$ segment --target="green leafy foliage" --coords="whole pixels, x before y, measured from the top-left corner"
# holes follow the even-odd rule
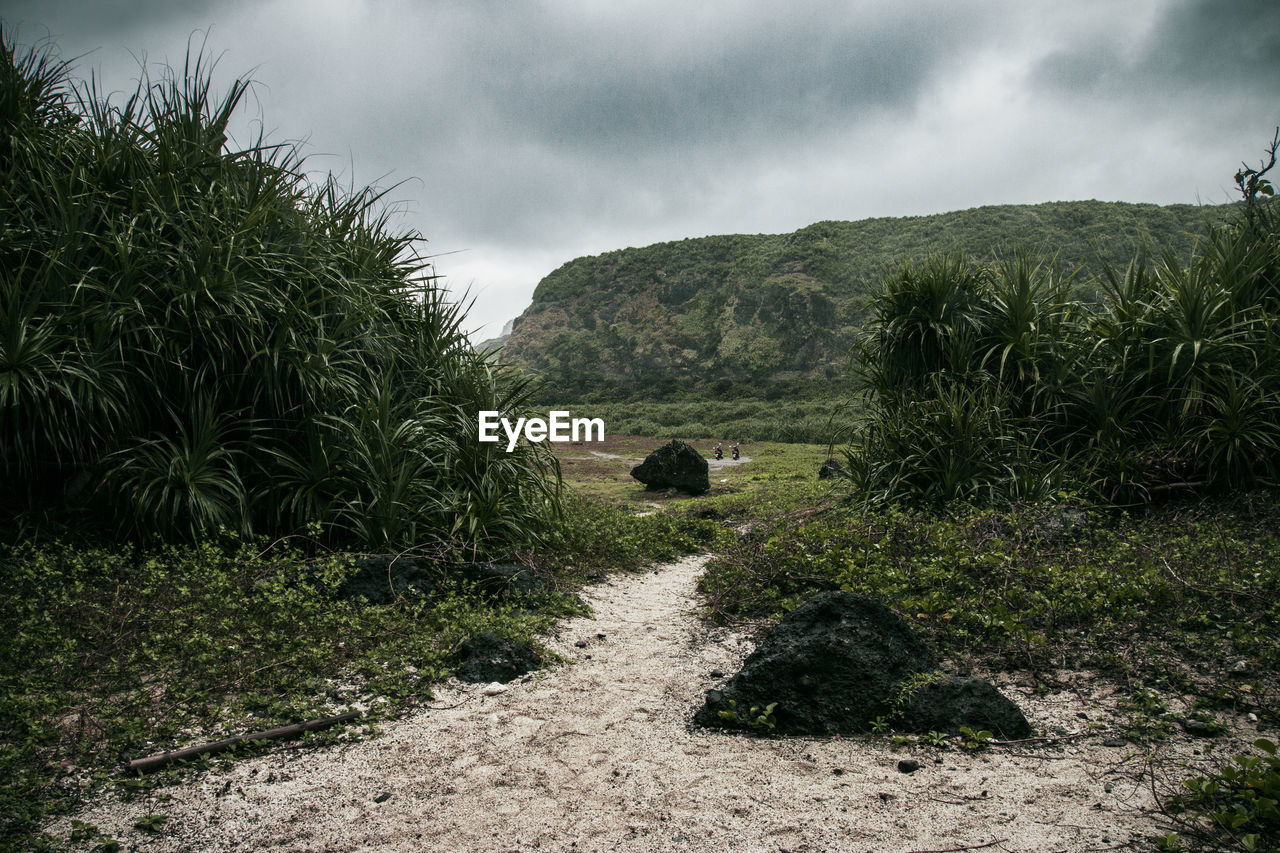
[[[919,736],[919,743],[931,746],[935,748],[944,750],[950,748],[951,737],[947,732],[932,730]]]
[[[994,734],[989,730],[982,729],[976,730],[967,726],[961,726],[960,731],[962,743],[965,749],[972,751],[976,751],[985,749],[990,741],[994,738]]]
[[[996,668],[1095,667],[1150,686],[1201,690],[1218,701],[1249,705],[1261,701],[1280,661],[1280,637],[1276,632],[1280,586],[1280,502],[1265,494],[1218,500],[1200,505],[1172,504],[1135,516],[1111,516],[1067,506],[1017,506],[1000,510],[956,506],[949,512],[895,509],[868,511],[846,505],[776,521],[740,538],[709,564],[700,584],[710,616],[722,620],[778,616],[823,589],[845,589],[883,600],[925,633],[942,656]],[[1260,674],[1244,682],[1225,675],[1242,658]],[[1203,671],[1221,674],[1206,687]]]
[[[0,824],[22,833],[43,813],[64,809],[95,785],[92,770],[114,771],[131,759],[231,733],[267,728],[338,713],[360,700],[388,714],[429,696],[431,682],[450,673],[449,656],[468,638],[486,629],[529,642],[569,606],[545,600],[537,611],[526,611],[519,601],[492,604],[456,584],[429,598],[413,593],[394,605],[377,606],[338,595],[353,562],[348,556],[312,557],[292,548],[230,539],[223,544],[206,543],[149,551],[26,545],[0,554],[0,573],[9,592],[0,607],[0,761],[7,783],[0,791]],[[64,772],[63,760],[77,769]]]
[[[572,410],[583,410],[603,419],[612,434],[644,436],[669,436],[692,440],[717,437],[731,441],[802,443],[825,444],[847,437],[842,431],[849,420],[847,405],[831,398],[829,391],[810,389],[800,392],[815,395],[805,398],[788,398],[773,400],[753,395],[750,390],[744,389],[744,393],[731,399],[666,400],[661,402],[586,402],[566,404],[563,397],[554,405]]]
[[[1181,830],[1158,837],[1157,842],[1164,849],[1182,849],[1182,838],[1193,840],[1198,847],[1239,850],[1255,853],[1274,853],[1280,849],[1280,760],[1274,742],[1261,737],[1254,742],[1255,753],[1238,753],[1227,763],[1208,775],[1189,778],[1182,782],[1184,791],[1165,800],[1165,813]]]
[[[1258,205],[1241,218],[1210,231],[1189,263],[1180,264],[1170,252],[1156,264],[1139,255],[1122,276],[1108,265],[1090,289],[1102,295],[1094,304],[1073,300],[1066,278],[1024,254],[982,266],[955,255],[902,264],[872,303],[872,323],[854,347],[855,364],[866,399],[862,423],[846,452],[854,490],[869,503],[1052,500],[1062,489],[1128,506],[1182,492],[1222,491],[1280,485],[1280,344],[1274,320],[1280,297],[1280,208]]]
[[[343,191],[332,177],[312,184],[295,149],[261,141],[233,150],[225,134],[249,84],[236,80],[220,98],[211,91],[209,63],[202,55],[157,79],[143,79],[122,104],[101,98],[92,86],[69,81],[68,68],[37,48],[22,55],[0,30],[0,473],[0,516],[17,535],[66,529],[190,541],[223,528],[281,536],[319,521],[325,542],[365,548],[489,553],[533,541],[556,511],[558,480],[553,458],[540,446],[522,446],[511,454],[474,440],[477,411],[515,412],[528,401],[529,382],[510,368],[474,354],[460,329],[465,308],[449,301],[414,233],[398,233],[380,190]]]
[[[774,713],[778,703],[774,701],[762,707],[754,705],[745,711],[738,709],[736,700],[729,700],[730,710],[718,711],[718,717],[728,723],[746,728],[761,733],[768,733],[776,730],[776,719]]]
[[[148,813],[134,822],[134,827],[140,830],[150,833],[158,833],[168,821],[168,816],[162,814]]]
[[[565,497],[565,513],[562,523],[556,525],[543,543],[526,555],[530,564],[582,581],[589,572],[616,571],[635,571],[656,561],[674,559],[684,554],[723,546],[733,539],[731,534],[712,520],[673,513],[654,513],[640,516],[619,507],[587,499],[570,490]]]

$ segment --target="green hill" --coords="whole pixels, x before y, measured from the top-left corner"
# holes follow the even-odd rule
[[[711,236],[619,250],[568,262],[540,281],[529,307],[515,322],[503,354],[564,386],[597,383],[738,379],[778,381],[835,374],[841,367],[870,293],[877,288],[885,271],[903,260],[956,249],[982,262],[1023,247],[1056,260],[1063,273],[1099,269],[1104,260],[1123,267],[1144,244],[1156,252],[1170,249],[1185,257],[1195,238],[1228,214],[1232,206],[1157,205],[1085,201],[984,207],[929,216],[819,222],[791,234]]]

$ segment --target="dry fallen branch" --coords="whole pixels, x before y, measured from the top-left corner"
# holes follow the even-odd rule
[[[171,763],[200,755],[225,751],[239,744],[254,741],[280,739],[300,736],[306,732],[325,728],[357,719],[364,713],[358,710],[334,716],[318,719],[260,732],[235,736],[230,738],[131,761],[127,770],[145,773],[153,771]]]

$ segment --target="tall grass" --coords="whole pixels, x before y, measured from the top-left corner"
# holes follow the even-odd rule
[[[1108,267],[1090,289],[1102,294],[1101,301],[1086,304],[1068,298],[1067,284],[1047,265],[1022,254],[990,265],[976,265],[957,255],[904,266],[890,276],[871,308],[875,322],[855,346],[854,359],[868,402],[862,430],[846,452],[856,486],[864,496],[881,501],[904,499],[938,502],[979,497],[989,500],[1050,496],[1064,489],[1122,503],[1148,501],[1162,494],[1276,486],[1280,480],[1280,225],[1275,205],[1250,199],[1240,220],[1214,229],[1186,263],[1169,254],[1154,262],[1139,255],[1124,273]]]
[[[215,96],[208,61],[200,55],[155,79],[145,77],[122,102],[100,97],[92,84],[76,83],[48,48],[20,52],[0,29],[0,481],[0,513],[20,535],[64,526],[187,540],[221,527],[277,535],[318,524],[329,541],[366,548],[422,548],[487,553],[534,537],[558,501],[558,473],[549,454],[526,446],[509,455],[473,440],[477,410],[513,411],[526,402],[530,386],[510,369],[475,357],[460,329],[465,308],[446,299],[417,233],[395,230],[382,192],[368,188],[345,192],[332,176],[313,184],[296,149],[262,141],[236,149],[228,140],[228,125],[249,87],[239,79]]]

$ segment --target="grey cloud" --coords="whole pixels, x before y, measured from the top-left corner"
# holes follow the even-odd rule
[[[1280,7],[1272,0],[1201,0],[1190,3],[1173,5],[1158,23],[1151,41],[1146,47],[1141,69],[1151,75],[1169,75],[1181,83],[1220,90],[1225,86],[1240,87],[1254,92],[1274,94],[1276,83],[1280,78]]]
[[[603,32],[561,21],[553,28],[543,19],[522,21],[523,41],[500,40],[469,60],[485,67],[485,84],[475,92],[511,129],[574,154],[631,156],[638,151],[693,144],[718,144],[767,136],[775,142],[883,110],[909,115],[940,64],[948,58],[947,44],[963,41],[976,22],[971,14],[955,10],[954,4],[918,7],[915,15],[855,13],[850,6],[828,7],[823,17],[796,18],[775,4],[726,21],[722,29],[693,33],[681,32],[678,23],[638,30],[622,25]]]
[[[1034,82],[1042,86],[1064,93],[1074,93],[1078,95],[1092,95],[1115,85],[1118,77],[1125,73],[1124,64],[1115,50],[1104,44],[1095,43],[1078,48],[1056,51],[1039,62],[1031,75]]]
[[[984,5],[915,4],[909,12],[836,4],[804,17],[777,4],[748,6],[700,23],[658,16],[609,19],[546,14],[512,4],[493,17],[454,7],[432,22],[438,51],[426,48],[411,73],[424,84],[420,115],[449,115],[448,125],[384,122],[377,146],[418,152],[408,168],[421,177],[429,204],[455,228],[527,244],[588,227],[647,228],[653,221],[690,221],[713,200],[736,194],[743,174],[757,168],[800,163],[816,143],[850,134],[851,129],[912,120],[923,93],[974,45],[998,36],[1000,21],[983,19]],[[464,184],[444,177],[469,175]]]
[[[222,0],[218,3],[206,0],[57,0],[9,0],[3,12],[6,25],[20,27],[24,42],[51,35],[55,38],[86,35],[89,39],[112,40],[118,35],[132,33],[142,28],[157,27],[176,22],[183,22],[192,32],[205,29],[216,21],[222,20],[240,4],[242,0]],[[135,45],[136,50],[143,51],[147,45]]]
[[[429,237],[428,251],[466,250],[469,274],[486,287],[483,254],[498,246],[503,260],[491,269],[526,270],[535,256],[545,272],[577,253],[734,230],[787,231],[818,219],[925,213],[992,202],[1101,197],[1141,201],[1194,201],[1196,191],[1215,192],[1219,173],[1271,137],[1280,40],[1274,0],[1160,0],[1136,5],[1097,0],[844,0],[795,4],[766,0],[557,0],[540,3],[499,0],[373,0],[315,3],[310,0],[105,0],[0,0],[7,32],[17,23],[24,44],[52,33],[64,57],[92,52],[76,65],[77,77],[99,68],[109,90],[130,91],[140,56],[180,63],[188,39],[208,29],[207,54],[220,59],[214,87],[245,73],[258,82],[240,117],[249,133],[260,113],[269,143],[302,138],[310,169],[331,169],[355,184],[405,182],[389,194],[406,205],[405,221]],[[509,318],[523,305],[494,308]]]
[[[1209,94],[1216,99],[1228,94],[1248,99],[1274,94],[1276,80],[1280,80],[1280,7],[1272,0],[1197,0],[1163,6],[1146,39],[1136,44],[1116,43],[1103,34],[1082,44],[1065,46],[1045,57],[1030,74],[1034,84],[1060,95],[1129,100],[1151,99],[1163,103]]]

